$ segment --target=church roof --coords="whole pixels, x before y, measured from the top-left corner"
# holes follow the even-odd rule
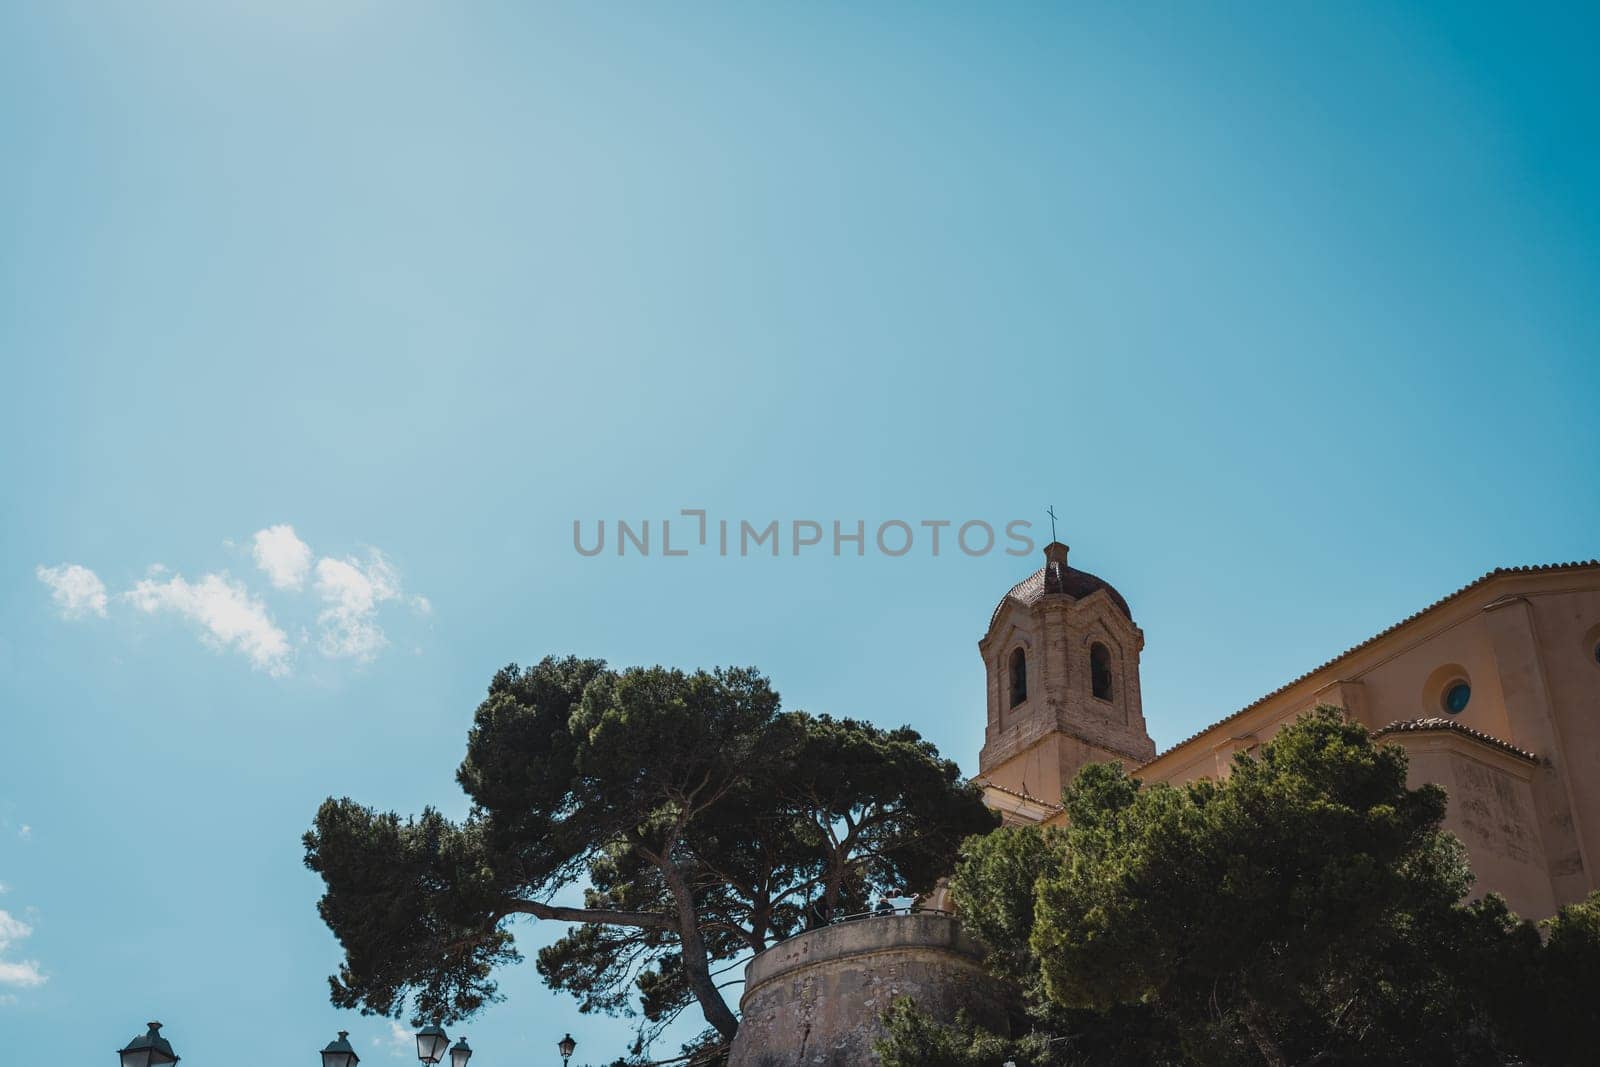
[[[1079,599],[1103,589],[1123,615],[1132,620],[1131,610],[1122,595],[1109,583],[1095,575],[1069,566],[1064,562],[1050,561],[1043,567],[1015,585],[1000,601],[992,613],[989,628],[993,628],[1008,601],[1015,601],[1024,606],[1033,605],[1042,595],[1060,593]]]
[[[1442,717],[1427,717],[1418,719],[1394,721],[1379,729],[1374,736],[1381,737],[1388,734],[1403,732],[1446,731],[1466,735],[1528,761],[1537,762],[1537,755],[1483,731],[1468,727],[1455,720]]]
[[[1029,793],[998,785],[981,774],[970,779],[970,783],[979,785],[981,788],[994,790],[1022,800],[1048,807],[1059,809],[1062,805],[1034,796]]]
[[[1505,576],[1536,574],[1586,569],[1600,566],[1600,558],[1578,561],[1522,566],[1498,567],[1407,617],[1271,691],[1242,708],[1202,729],[1162,751],[1147,763],[1153,763],[1215,729],[1245,715],[1304,681],[1383,639],[1401,628],[1491,581]]]

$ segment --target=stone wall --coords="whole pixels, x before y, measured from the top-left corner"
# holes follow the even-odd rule
[[[747,967],[741,1027],[732,1047],[731,1067],[858,1067],[879,1063],[870,1046],[884,1032],[878,1018],[898,996],[910,996],[922,1010],[948,1022],[961,1007],[986,1024],[1004,1032],[1005,1016],[995,981],[982,969],[983,947],[963,933],[954,917],[935,912],[856,919],[802,934],[757,955]]]

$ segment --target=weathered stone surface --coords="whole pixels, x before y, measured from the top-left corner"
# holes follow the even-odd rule
[[[883,1032],[879,1017],[899,995],[912,997],[921,1009],[948,1021],[962,1007],[993,1028],[1004,1030],[1005,1016],[995,981],[982,969],[983,947],[963,933],[954,917],[933,913],[862,918],[802,934],[757,955],[747,967],[741,1027],[732,1048],[731,1067],[857,1067],[879,1063],[870,1046]]]

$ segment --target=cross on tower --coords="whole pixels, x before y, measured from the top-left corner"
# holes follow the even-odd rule
[[[1056,515],[1051,504],[1047,509],[1047,513],[1050,517],[1052,522],[1052,543],[1058,540],[1056,532]]]

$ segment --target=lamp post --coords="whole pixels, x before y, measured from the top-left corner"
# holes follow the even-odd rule
[[[451,1067],[467,1067],[468,1061],[472,1055],[472,1051],[463,1036],[450,1050],[451,1060]]]
[[[435,1065],[442,1061],[449,1044],[448,1036],[438,1024],[434,1023],[423,1028],[416,1035],[418,1059],[424,1064]]]
[[[576,1047],[576,1042],[568,1032],[558,1044],[558,1049],[562,1057],[563,1067],[567,1067],[566,1066]]]
[[[336,1039],[328,1044],[321,1052],[322,1063],[323,1067],[356,1067],[360,1059],[349,1042],[347,1031],[339,1031]]]
[[[160,1035],[161,1023],[153,1021],[148,1023],[148,1032],[132,1039],[125,1048],[118,1050],[121,1067],[161,1067],[177,1064],[180,1058],[174,1051],[169,1041]]]

